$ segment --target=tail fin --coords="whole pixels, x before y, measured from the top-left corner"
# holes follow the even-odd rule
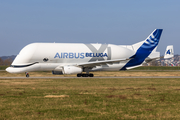
[[[166,59],[174,57],[174,52],[173,45],[168,45],[170,46],[167,46],[164,57],[164,59]]]
[[[163,30],[161,29],[155,29],[145,40],[138,43],[132,45],[132,46],[136,52],[136,54],[132,57],[134,58],[130,60],[122,69],[126,69],[128,67],[136,66],[142,64],[144,61],[151,53],[157,46],[159,42],[161,34]]]
[[[158,44],[160,39],[161,34],[163,30],[161,29],[155,29],[145,40],[138,43],[132,45],[135,51],[136,49],[136,51],[141,48],[151,50],[151,51],[156,47],[157,47]]]
[[[142,45],[138,48],[136,52],[136,56],[137,56],[142,59],[144,59],[149,56],[149,55],[154,49],[155,48],[156,48],[159,42],[162,31],[162,29],[156,29],[146,38],[147,39],[143,41]],[[137,44],[133,45],[133,48],[135,45]]]

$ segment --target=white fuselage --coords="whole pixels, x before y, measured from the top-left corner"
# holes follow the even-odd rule
[[[97,61],[108,60],[121,59],[128,58],[134,55],[135,53],[133,50],[125,47],[109,44],[87,44],[67,43],[33,43],[24,47],[17,56],[10,67],[7,70],[8,72],[13,73],[18,73],[34,71],[50,71],[55,70],[60,71],[63,66],[69,66],[74,65],[80,63],[92,62]],[[116,63],[98,66],[95,67],[91,69],[92,71],[99,70],[119,70],[129,61],[124,61],[122,62]]]

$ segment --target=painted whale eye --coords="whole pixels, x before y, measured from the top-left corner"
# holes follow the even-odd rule
[[[43,61],[46,62],[48,61],[48,58],[44,58]]]

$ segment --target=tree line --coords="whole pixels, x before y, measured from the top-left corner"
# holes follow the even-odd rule
[[[13,60],[10,58],[3,60],[1,57],[0,60],[0,66],[10,66]]]

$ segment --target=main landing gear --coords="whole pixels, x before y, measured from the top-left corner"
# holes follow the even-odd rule
[[[29,73],[27,72],[25,72],[27,79],[29,77]]]
[[[91,74],[85,74],[79,73],[78,75],[77,73],[77,77],[94,77],[94,74],[89,73]]]

